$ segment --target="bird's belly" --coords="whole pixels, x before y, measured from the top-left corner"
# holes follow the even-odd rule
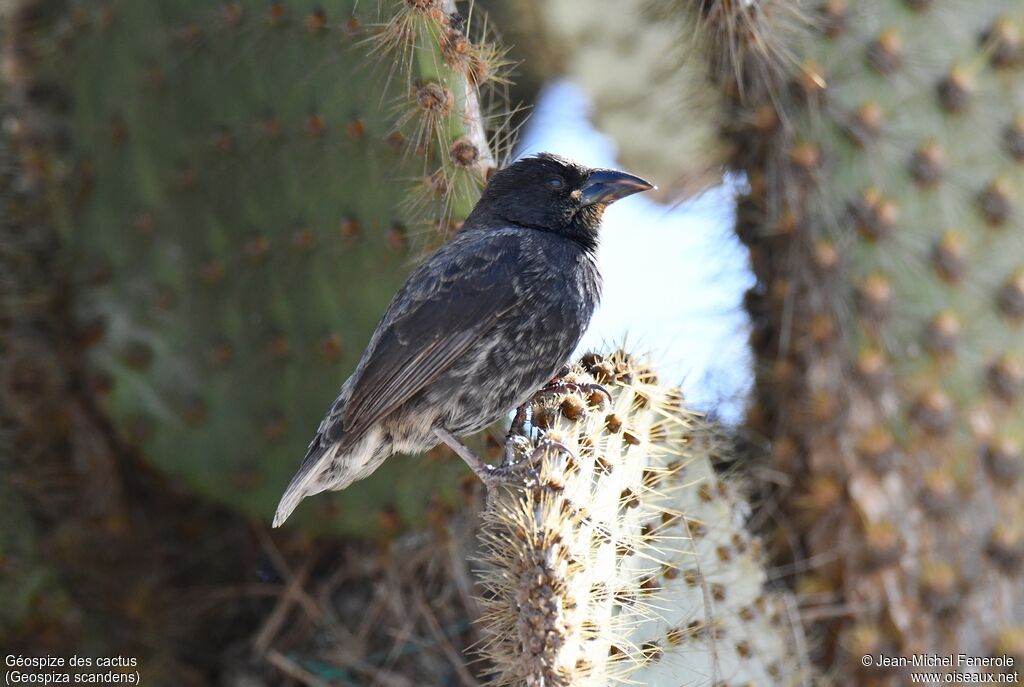
[[[553,332],[537,326],[520,328],[515,332],[507,331],[487,338],[469,354],[452,366],[446,375],[425,391],[424,406],[441,408],[437,421],[459,437],[477,432],[501,419],[556,375],[578,343],[580,332],[563,329]]]

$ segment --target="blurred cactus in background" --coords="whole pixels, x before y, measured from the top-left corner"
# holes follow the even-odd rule
[[[806,573],[796,582],[814,616],[834,617],[820,649],[824,661],[850,683],[886,678],[862,673],[854,662],[866,653],[966,652],[977,656],[1008,651],[1024,622],[1024,503],[1022,496],[1024,412],[1018,400],[1024,381],[1021,193],[1024,188],[1024,21],[1019,2],[808,1],[659,0],[646,10],[676,26],[686,69],[701,58],[705,65],[686,78],[677,55],[655,49],[658,31],[630,40],[620,13],[637,21],[638,11],[609,7],[597,12],[555,11],[571,0],[551,3],[546,27],[565,36],[620,35],[607,46],[578,48],[570,72],[594,97],[594,122],[618,139],[625,157],[635,150],[646,120],[672,98],[661,89],[606,102],[623,92],[592,76],[594,53],[649,56],[617,67],[636,75],[665,74],[679,96],[713,82],[721,99],[710,115],[728,153],[726,165],[746,182],[737,204],[736,232],[749,247],[757,283],[746,301],[754,326],[752,344],[761,363],[747,430],[770,443],[774,464],[792,484],[772,494],[787,516],[772,540]],[[687,110],[656,130],[683,137],[694,116]],[[616,107],[627,113],[632,127],[616,123]]]
[[[553,66],[582,87],[591,99],[593,123],[616,140],[618,158],[622,165],[645,177],[658,180],[658,195],[668,200],[691,196],[720,181],[727,150],[719,129],[725,113],[724,99],[707,75],[705,48],[691,40],[680,40],[680,35],[694,31],[693,25],[675,11],[665,11],[654,3],[625,3],[614,0],[553,0],[537,3],[535,24],[548,37],[545,47]]]
[[[61,632],[62,628],[74,623],[74,617],[79,611],[62,586],[54,567],[40,556],[36,528],[25,500],[13,489],[8,486],[0,493],[5,505],[4,527],[0,533],[0,595],[6,601],[0,609],[0,639],[22,638],[23,646],[10,646],[11,650],[34,651],[32,638],[44,638],[48,635]]]
[[[587,355],[560,382],[566,392],[542,391],[529,403],[531,423],[518,433],[521,464],[508,483],[490,493],[481,528],[484,650],[494,666],[493,685],[569,686],[631,684],[655,687],[689,684],[796,685],[809,679],[783,595],[765,592],[760,545],[743,530],[746,508],[732,483],[717,476],[711,463],[716,441],[705,421],[683,409],[680,392],[660,386],[652,370],[621,352],[610,356]]]
[[[459,17],[450,2],[370,4],[342,3],[327,15],[310,2],[149,2],[23,0],[3,5],[2,241],[3,337],[0,370],[4,440],[4,535],[0,540],[0,580],[11,595],[3,615],[3,646],[137,655],[156,684],[198,684],[224,668],[223,647],[243,636],[269,608],[245,591],[209,598],[210,590],[235,588],[266,568],[267,540],[253,541],[253,522],[212,505],[195,492],[257,518],[269,517],[317,422],[353,364],[392,293],[419,254],[455,230],[505,148],[504,58],[482,34],[482,16]],[[386,538],[411,520],[420,527],[458,498],[462,463],[435,456],[428,472],[397,459],[372,486],[321,501],[306,526]],[[280,546],[301,551],[309,544],[301,537]],[[152,473],[149,462],[180,481]]]
[[[862,654],[967,653],[978,657],[1000,652],[1001,641],[1024,623],[1024,502],[1022,494],[1024,410],[1017,400],[1022,384],[1022,217],[1017,206],[1024,184],[1023,148],[1024,72],[1019,2],[823,2],[812,5],[772,0],[752,5],[725,2],[679,3],[704,30],[720,84],[733,105],[728,130],[734,152],[731,164],[746,175],[749,188],[737,202],[737,232],[750,248],[758,284],[749,294],[754,348],[761,362],[749,425],[771,440],[774,466],[790,476],[793,484],[777,496],[799,534],[792,556],[816,562],[798,582],[801,593],[850,610],[833,621],[822,650],[846,681],[886,680],[886,675],[858,674]],[[792,530],[778,533],[779,544],[792,539]]]
[[[1024,111],[1024,19],[1019,0],[751,0],[655,0],[645,3],[520,0],[490,3],[516,36],[528,95],[558,70],[592,94],[594,122],[618,140],[623,164],[660,182],[667,197],[682,198],[726,177],[737,184],[736,233],[748,247],[757,282],[747,295],[758,378],[742,434],[771,453],[749,472],[776,476],[755,505],[772,560],[783,564],[803,607],[771,590],[734,476],[715,475],[717,451],[734,450],[628,355],[590,356],[529,404],[530,423],[512,428],[519,458],[538,458],[489,498],[479,536],[484,598],[474,602],[465,563],[472,517],[448,517],[473,495],[461,463],[440,450],[415,461],[395,458],[355,488],[319,497],[298,512],[299,532],[267,534],[263,528],[323,412],[352,368],[391,295],[418,258],[457,230],[490,174],[511,154],[510,61],[478,6],[445,0],[317,3],[312,0],[3,0],[0,160],[0,393],[4,518],[0,542],[1,637],[10,646],[138,653],[155,684],[205,684],[211,677],[362,684],[384,663],[432,684],[561,685],[796,684],[810,680],[797,615],[811,620],[809,647],[819,668],[846,684],[893,684],[900,677],[860,667],[862,654],[1024,655]],[[377,543],[316,543],[310,532],[376,538]],[[361,617],[357,635],[336,620],[345,613]],[[478,641],[484,661],[464,664]]]
[[[183,477],[201,493],[259,517],[267,517],[303,453],[310,433],[355,362],[390,297],[423,248],[435,245],[468,213],[496,159],[491,145],[508,116],[499,92],[505,79],[502,52],[448,2],[363,3],[334,3],[328,15],[313,2],[258,2],[60,2],[36,37],[32,69],[66,108],[58,122],[66,147],[45,156],[65,260],[72,271],[75,317],[83,326],[81,345],[87,352],[93,388],[118,429],[164,470]],[[420,521],[431,500],[453,501],[462,470],[458,461],[435,460],[426,472],[399,458],[361,488],[319,499],[303,520],[307,526],[366,533],[385,521]],[[399,478],[411,468],[422,476],[414,481]]]

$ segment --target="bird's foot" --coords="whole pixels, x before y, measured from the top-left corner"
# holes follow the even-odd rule
[[[536,481],[540,479],[540,470],[543,459],[553,451],[574,459],[574,454],[566,445],[559,441],[545,437],[541,439],[537,446],[531,449],[529,441],[522,436],[512,436],[507,439],[505,449],[505,458],[501,466],[491,469],[490,476],[491,481],[509,482],[513,481],[520,482],[526,479]]]
[[[610,392],[602,385],[595,383],[564,382],[560,377],[556,377],[536,393],[525,403],[517,407],[506,438],[505,460],[507,464],[511,456],[510,451],[510,442],[516,441],[525,433],[527,420],[530,417],[533,403],[539,400],[571,393],[577,393],[588,397],[588,401],[592,406],[597,404],[593,397],[596,393],[604,396],[610,406],[612,399]]]
[[[500,483],[520,482],[526,479],[536,479],[537,474],[534,468],[536,451],[531,449],[531,443],[523,436],[511,434],[506,437],[503,460],[499,466],[486,465],[484,474],[480,474],[481,479],[488,488]]]
[[[529,449],[530,443],[527,438],[519,434],[511,432],[506,436],[502,466],[512,468],[521,462],[523,457]]]
[[[560,441],[546,437],[543,437],[532,452],[527,462],[530,467],[534,468],[539,465],[546,455],[548,455],[553,450],[572,459],[575,459],[575,453]]]
[[[560,378],[555,378],[539,391],[535,394],[534,399],[537,400],[553,396],[557,396],[569,393],[578,393],[592,398],[595,393],[603,395],[606,399],[609,405],[612,403],[612,397],[609,391],[602,385],[595,383],[582,383],[565,381]]]
[[[488,488],[497,483],[510,481],[521,472],[524,461],[517,459],[517,452],[525,452],[520,442],[528,444],[524,437],[513,437],[506,441],[505,456],[504,461],[501,466],[492,466],[480,458],[457,437],[448,430],[442,427],[435,427],[435,435],[465,462]]]
[[[565,444],[557,440],[544,437],[531,452],[529,440],[521,436],[511,436],[506,440],[504,461],[500,466],[493,466],[485,462],[451,432],[442,427],[436,427],[435,435],[465,461],[488,489],[500,483],[519,482],[525,478],[537,481],[540,477],[539,470],[543,459],[553,451],[573,459],[575,454]]]

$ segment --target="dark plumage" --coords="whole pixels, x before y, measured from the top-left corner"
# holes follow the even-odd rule
[[[358,365],[318,428],[301,466],[284,493],[273,522],[280,526],[304,497],[327,490],[339,490],[369,475],[393,452],[418,453],[447,442],[484,478],[489,469],[455,438],[479,431],[516,407],[556,374],[578,343],[599,300],[601,283],[595,256],[602,213],[608,204],[628,195],[654,187],[643,180],[621,172],[591,169],[549,153],[519,161],[495,174],[460,231],[418,267],[392,300]]]

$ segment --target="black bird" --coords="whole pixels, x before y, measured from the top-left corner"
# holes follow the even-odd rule
[[[636,176],[608,169],[592,169],[553,154],[544,153],[518,161],[494,174],[460,231],[419,266],[391,301],[360,361],[320,425],[300,467],[282,497],[272,524],[280,526],[304,497],[327,490],[340,490],[372,473],[391,453],[419,453],[444,442],[462,457],[483,480],[489,480],[492,469],[457,439],[478,431],[501,418],[554,377],[576,347],[598,303],[602,284],[595,256],[603,210],[613,201],[655,187]]]

